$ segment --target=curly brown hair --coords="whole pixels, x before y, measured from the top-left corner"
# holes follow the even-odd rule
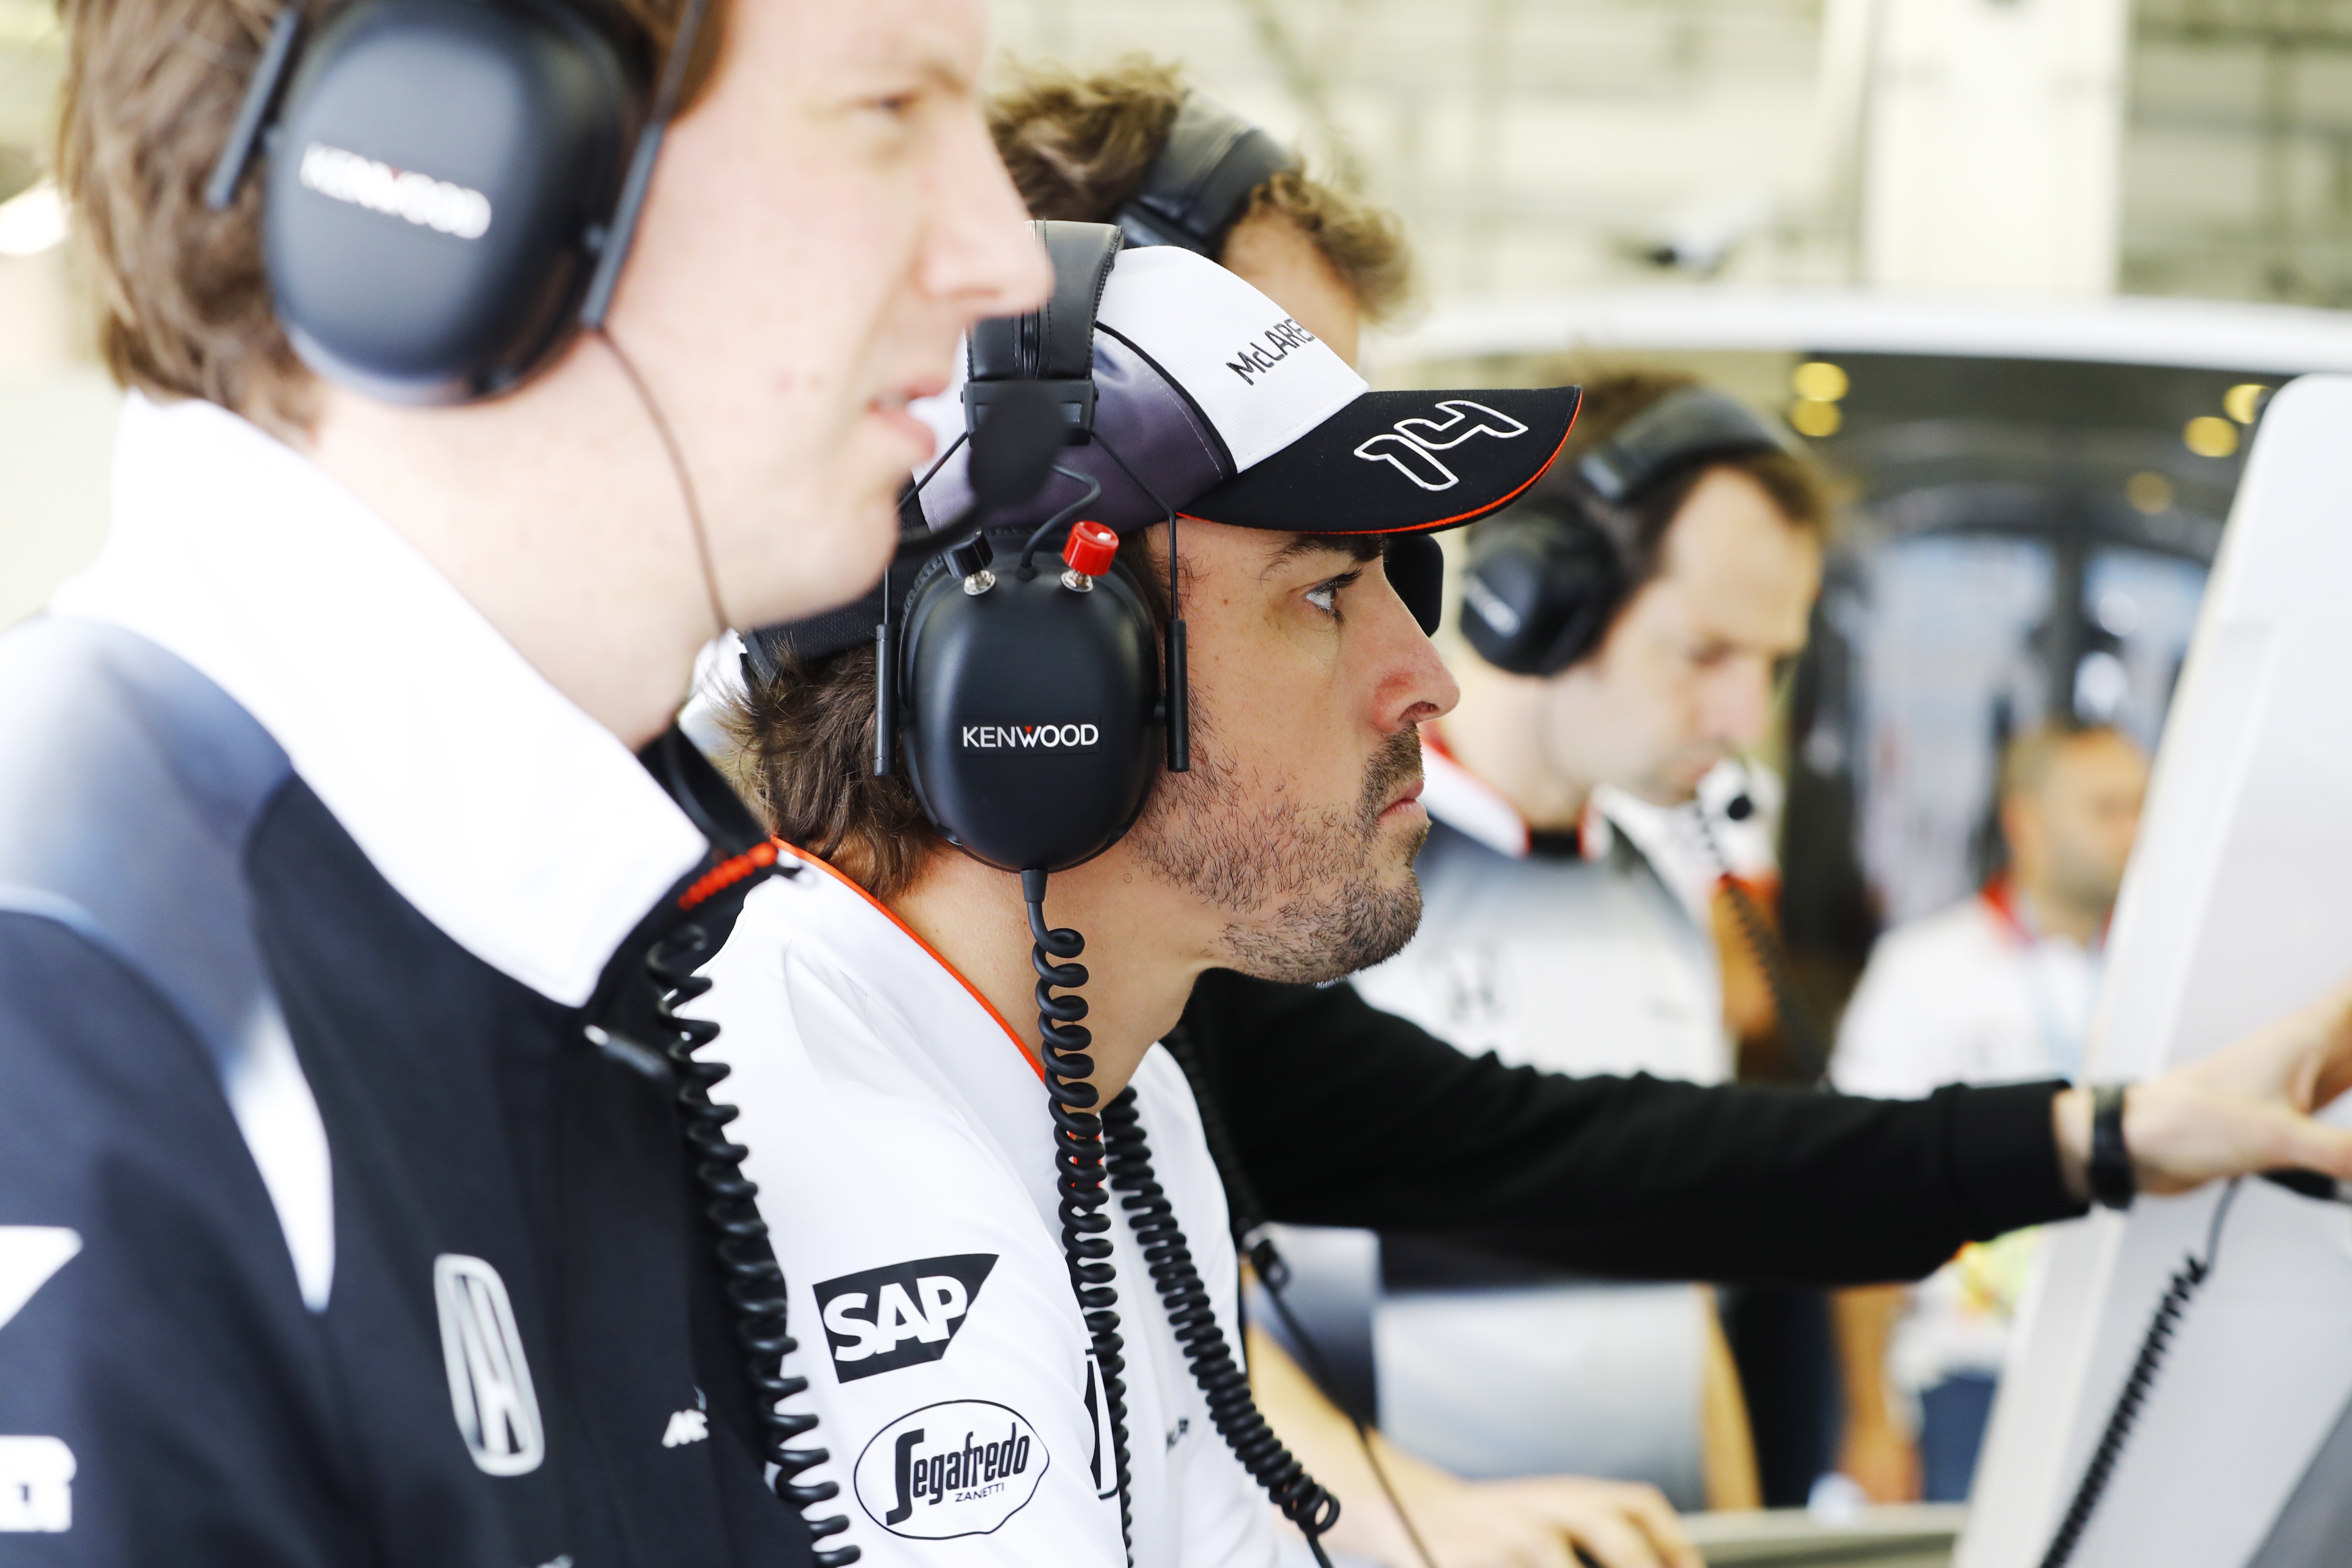
[[[1045,62],[1017,67],[1013,84],[991,99],[988,117],[1000,153],[1034,218],[1108,223],[1137,192],[1169,136],[1187,89],[1177,68],[1138,54],[1099,72],[1083,73]],[[1401,224],[1394,215],[1303,172],[1286,171],[1271,176],[1254,192],[1242,221],[1268,212],[1287,218],[1307,237],[1342,279],[1369,321],[1391,318],[1411,299],[1412,265]]]
[[[59,182],[76,214],[100,296],[101,354],[120,384],[163,399],[196,398],[215,402],[285,434],[307,430],[316,415],[317,383],[291,347],[274,313],[261,253],[258,182],[248,181],[234,205],[215,213],[204,194],[275,20],[288,2],[302,5],[307,28],[332,12],[340,0],[58,0],[68,39],[55,154]],[[649,66],[667,49],[687,0],[599,0],[626,47]],[[719,0],[703,26],[684,101],[690,104],[708,83],[723,41],[727,0]]]

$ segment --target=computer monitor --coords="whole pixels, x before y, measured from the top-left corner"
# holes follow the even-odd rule
[[[2135,1081],[2201,1057],[2352,974],[2352,376],[2313,376],[2289,384],[2263,414],[2160,747],[2139,845],[2121,890],[2085,1070],[2093,1081]],[[2189,1300],[2071,1568],[2194,1564],[2200,1568],[2342,1568],[2352,1562],[2352,1209],[2246,1182],[2220,1233],[2218,1266]],[[2021,1313],[1955,1568],[2028,1568],[2043,1562],[2176,1269],[2204,1248],[2221,1190],[2213,1188],[2054,1227]]]

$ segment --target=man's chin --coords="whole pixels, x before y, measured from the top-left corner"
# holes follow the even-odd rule
[[[1223,941],[1227,965],[1255,978],[1293,984],[1327,984],[1372,967],[1401,952],[1416,932],[1422,913],[1422,892],[1409,862],[1399,879],[1349,883],[1314,904],[1291,904],[1267,920],[1228,925]]]

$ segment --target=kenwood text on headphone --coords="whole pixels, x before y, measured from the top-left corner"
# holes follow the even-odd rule
[[[1473,648],[1488,662],[1515,675],[1550,676],[1565,669],[1596,650],[1628,593],[1633,519],[1629,508],[1662,484],[1715,460],[1757,451],[1792,451],[1794,442],[1774,423],[1726,394],[1693,385],[1667,395],[1580,457],[1560,483],[1479,525],[1474,532],[1463,584],[1461,626]]]
[[[1195,92],[1187,92],[1163,144],[1134,195],[1119,207],[1115,219],[1131,246],[1172,245],[1217,261],[1233,226],[1244,215],[1250,196],[1273,174],[1300,168],[1298,158],[1271,135]]]
[[[685,0],[673,46],[658,67],[622,42],[597,8],[563,0],[356,0],[304,41],[299,4],[281,10],[205,193],[214,209],[230,206],[254,158],[268,152],[262,205],[263,250],[277,315],[300,358],[321,376],[388,401],[441,405],[488,397],[512,387],[551,361],[580,329],[602,326],[710,0]]]

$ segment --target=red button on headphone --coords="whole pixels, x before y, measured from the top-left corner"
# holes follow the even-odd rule
[[[1109,570],[1118,545],[1118,535],[1109,528],[1096,521],[1079,521],[1072,529],[1063,552],[1063,559],[1072,571],[1087,577],[1099,577]]]

